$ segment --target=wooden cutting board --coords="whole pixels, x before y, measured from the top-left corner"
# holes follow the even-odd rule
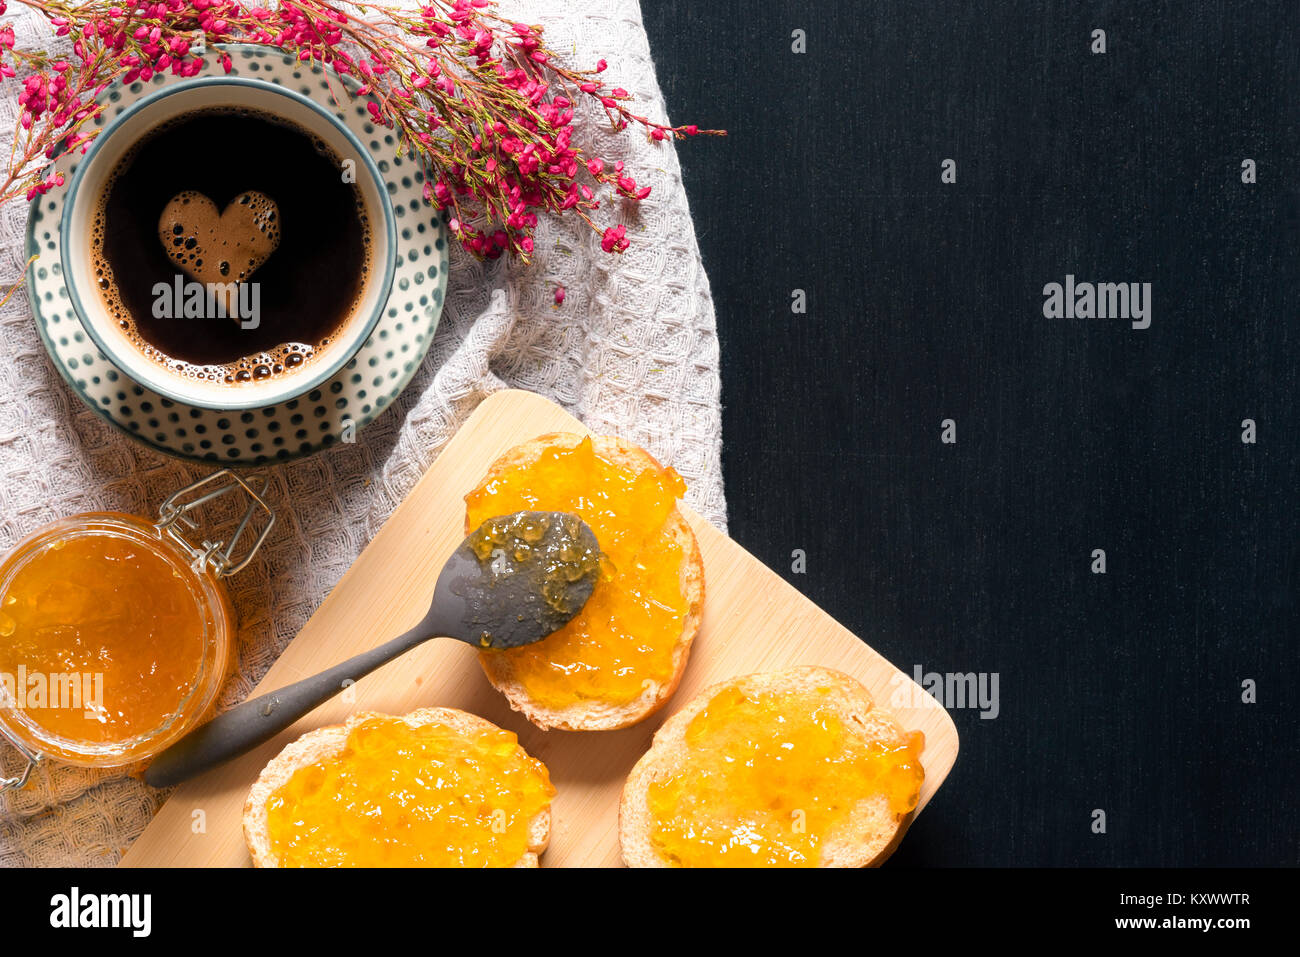
[[[558,793],[553,805],[553,832],[542,866],[619,866],[617,811],[623,781],[663,720],[707,685],[739,675],[813,663],[835,668],[861,679],[879,703],[908,702],[894,709],[904,727],[925,732],[925,779],[917,812],[933,797],[957,758],[958,735],[950,717],[930,695],[760,562],[688,508],[684,510],[702,549],[706,583],[703,622],[677,693],[658,714],[631,728],[612,732],[541,731],[516,714],[486,680],[469,645],[449,640],[430,642],[358,682],[351,701],[335,698],[259,749],[179,787],[122,860],[123,866],[249,866],[240,822],[246,794],[262,768],[285,744],[311,729],[341,722],[356,709],[400,714],[425,706],[448,706],[476,713],[518,734],[521,745],[547,765]],[[520,390],[496,393],[481,404],[325,600],[255,691],[260,694],[321,670],[411,628],[425,613],[442,563],[463,539],[464,496],[479,482],[494,458],[518,443],[550,431],[589,431],[550,400]]]

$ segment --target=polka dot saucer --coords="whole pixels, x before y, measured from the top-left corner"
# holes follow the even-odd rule
[[[395,156],[393,133],[371,123],[363,101],[335,99],[325,73],[277,51],[255,46],[230,45],[231,75],[261,80],[307,96],[331,111],[366,145],[384,179],[396,219],[396,265],[390,296],[375,329],[354,357],[329,379],[297,398],[259,409],[223,412],[185,405],[135,383],[101,353],[79,320],[65,284],[60,232],[65,192],[55,190],[32,202],[27,229],[27,255],[39,257],[28,268],[28,294],[40,336],[54,364],[77,395],[115,428],[163,453],[198,462],[227,465],[257,465],[309,455],[353,435],[380,414],[408,384],[428,350],[443,307],[448,271],[447,235],[438,213],[422,200],[423,173],[411,159]],[[166,84],[183,84],[189,80],[155,75],[150,81],[110,87],[102,96],[108,107],[96,121],[101,125]],[[82,157],[79,151],[55,162],[68,181]],[[209,55],[200,77],[225,74],[216,57]]]

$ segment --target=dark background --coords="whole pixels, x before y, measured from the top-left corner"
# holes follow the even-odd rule
[[[956,709],[962,750],[951,776],[914,826],[890,865],[1240,865],[1297,863],[1297,650],[1297,275],[1300,229],[1300,3],[1023,2],[642,0],[643,13],[672,120],[729,129],[729,138],[680,144],[685,183],[716,304],[722,363],[725,478],[732,536],[905,671],[998,672],[1001,714],[993,721]],[[1044,319],[1042,287],[1070,273],[1083,282],[1152,282],[1152,327],[1140,332],[1123,320]],[[1090,573],[1092,549],[1106,549],[1107,574]],[[956,420],[957,444],[940,443],[941,420]],[[957,160],[957,184],[940,183],[943,159]],[[807,314],[791,314],[792,289],[807,291]],[[1241,183],[1242,159],[1256,160],[1258,183]],[[1242,703],[1242,680],[1258,682],[1258,704]],[[1240,441],[1244,418],[1257,421],[1257,445]],[[791,573],[792,550],[806,550],[807,573]],[[1106,30],[1107,53],[1089,52],[1095,28]],[[807,53],[791,53],[792,30],[806,31]],[[1095,808],[1106,810],[1107,833],[1090,831]]]

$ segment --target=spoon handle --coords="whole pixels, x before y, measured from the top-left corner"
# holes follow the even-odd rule
[[[402,636],[362,653],[327,670],[272,692],[248,700],[216,717],[185,736],[154,758],[144,775],[145,783],[160,788],[175,785],[248,751],[267,741],[360,678],[432,637],[427,619]]]

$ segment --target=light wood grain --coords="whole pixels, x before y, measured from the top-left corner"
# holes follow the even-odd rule
[[[287,743],[310,729],[342,721],[355,709],[401,714],[423,706],[450,706],[478,714],[516,733],[524,747],[547,765],[557,789],[552,839],[542,866],[615,866],[620,864],[616,811],[623,782],[662,721],[703,687],[734,676],[804,664],[825,664],[859,678],[882,705],[907,700],[895,710],[903,726],[925,732],[925,781],[917,812],[928,802],[951,769],[958,751],[957,732],[948,714],[915,683],[734,542],[690,510],[684,510],[702,548],[706,585],[703,620],[685,675],[672,701],[657,715],[627,730],[609,732],[540,731],[511,710],[482,674],[473,648],[453,640],[433,641],[361,680],[350,692],[354,699],[329,702],[267,745],[178,788],[124,858],[123,866],[246,866],[250,864],[239,823],[247,792],[263,766]],[[492,461],[513,445],[549,431],[588,431],[551,401],[527,392],[506,390],[485,400],[375,537],[257,687],[260,694],[325,668],[412,627],[426,611],[441,564],[463,538],[464,495],[478,483]]]

